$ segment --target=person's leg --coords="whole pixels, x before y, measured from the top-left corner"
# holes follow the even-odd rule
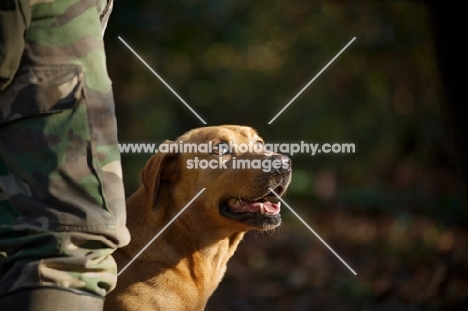
[[[0,91],[6,88],[12,80],[20,64],[22,54],[25,47],[25,41],[23,37],[26,29],[28,28],[31,19],[29,7],[29,0],[2,0],[0,3]]]
[[[101,310],[103,296],[116,286],[116,265],[110,253],[129,242],[129,233],[125,226],[125,204],[111,85],[107,75],[103,43],[101,22],[109,11],[105,1],[39,0],[31,7],[32,20],[26,35],[26,47],[20,68],[12,82],[0,95],[0,155],[4,164],[0,177],[0,186],[8,196],[9,201],[3,201],[0,222],[0,253],[6,254],[0,265],[0,305],[7,306],[7,310]]]

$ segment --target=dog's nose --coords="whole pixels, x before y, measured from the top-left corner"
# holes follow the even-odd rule
[[[290,158],[288,156],[284,155],[273,155],[272,157],[272,161],[276,161],[276,163],[281,163],[281,167],[276,169],[279,171],[282,172],[287,172],[291,171],[291,167],[292,163]]]

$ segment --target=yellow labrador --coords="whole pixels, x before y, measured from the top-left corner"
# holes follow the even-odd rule
[[[146,311],[153,310],[197,311],[202,310],[224,275],[228,261],[233,254],[247,230],[272,230],[281,224],[280,203],[271,192],[270,188],[280,195],[284,194],[291,178],[290,160],[287,156],[265,152],[262,140],[251,127],[226,125],[199,128],[192,130],[178,138],[175,142],[167,142],[165,146],[174,147],[167,152],[160,152],[152,156],[141,173],[142,185],[127,201],[128,226],[133,238],[130,245],[115,252],[115,258],[121,270],[202,188],[206,189],[138,258],[119,278],[117,288],[107,296],[105,311],[124,310]],[[180,149],[182,143],[208,146],[210,150],[185,153],[175,149],[175,145]]]

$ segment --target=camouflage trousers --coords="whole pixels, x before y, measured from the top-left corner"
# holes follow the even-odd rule
[[[61,288],[72,291],[103,296],[116,286],[116,265],[111,255],[115,249],[128,244],[130,237],[125,225],[125,203],[111,84],[107,74],[102,36],[112,3],[106,0],[3,0],[17,5],[0,7],[0,32],[4,33],[0,40],[13,40],[15,44],[4,44],[0,62],[3,68],[11,68],[14,75],[2,81],[9,81],[0,94],[0,296],[22,289],[41,287]],[[21,9],[23,21],[16,21],[25,28],[19,31],[10,22],[15,10]],[[22,48],[18,57],[18,45]],[[18,60],[16,69],[14,59]]]

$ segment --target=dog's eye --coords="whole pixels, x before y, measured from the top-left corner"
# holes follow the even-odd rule
[[[227,143],[220,143],[214,146],[213,147],[213,154],[221,156],[222,155],[229,153],[229,147]]]
[[[254,149],[252,149],[256,152],[263,152],[264,146],[264,142],[260,141],[257,141],[254,145]]]

